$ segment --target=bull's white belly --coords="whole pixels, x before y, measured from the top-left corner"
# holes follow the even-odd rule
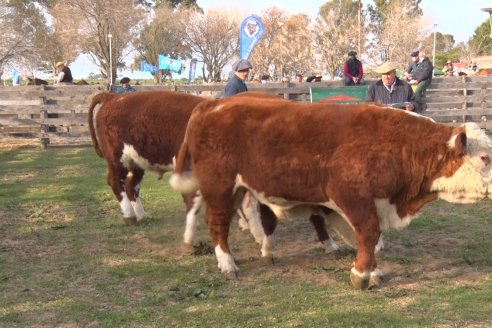
[[[295,214],[289,216],[301,217],[308,218],[312,213],[311,205],[318,206],[322,206],[336,211],[350,226],[353,231],[353,225],[344,212],[331,198],[328,202],[318,203],[309,203],[297,201],[292,201],[277,197],[266,197],[264,192],[255,189],[245,183],[241,175],[237,175],[235,189],[242,187],[246,188],[258,201],[267,206],[274,212],[276,216],[280,218],[284,216],[284,212],[288,211]],[[374,199],[374,201],[378,217],[381,231],[392,229],[401,229],[408,226],[413,218],[417,217],[419,215],[401,217],[397,214],[396,205],[390,204],[389,199]],[[307,207],[302,205],[308,205]]]
[[[151,164],[147,159],[143,157],[137,152],[133,146],[128,144],[124,144],[123,152],[122,153],[121,162],[125,168],[131,170],[134,166],[138,167],[143,170],[147,171],[148,170],[160,173],[166,172],[175,169],[173,164],[166,165],[160,164]]]

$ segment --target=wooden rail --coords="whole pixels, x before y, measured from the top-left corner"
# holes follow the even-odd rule
[[[38,139],[43,147],[56,146],[55,136],[63,136],[68,142],[72,138],[83,139],[88,145],[90,141],[87,126],[87,112],[90,101],[95,94],[106,91],[106,85],[90,85],[88,86],[38,86],[0,87],[0,140],[19,136]],[[482,128],[492,130],[492,77],[475,76],[462,78],[455,77],[435,78],[425,95],[426,107],[423,114],[441,122],[456,124],[471,121],[479,123]],[[343,87],[341,80],[300,84],[288,83],[247,84],[250,91],[262,91],[276,94],[295,101],[306,102],[310,101],[310,90],[312,86],[331,89]],[[138,91],[149,90],[164,90],[189,93],[214,98],[219,98],[223,96],[224,83],[205,85],[171,85],[167,86],[155,85],[134,86]]]

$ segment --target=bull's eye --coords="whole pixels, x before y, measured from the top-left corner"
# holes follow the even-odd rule
[[[485,165],[489,165],[491,161],[489,156],[487,155],[481,155],[480,157],[482,161],[483,161]]]

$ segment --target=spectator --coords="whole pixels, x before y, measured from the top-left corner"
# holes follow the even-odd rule
[[[355,85],[360,85],[365,84],[363,77],[363,68],[362,64],[356,57],[357,53],[354,51],[350,51],[348,54],[348,58],[344,65],[343,70],[344,78],[344,82],[346,86]]]
[[[468,67],[470,75],[471,73],[472,75],[477,73],[478,71],[478,66],[476,62],[477,61],[474,61],[470,63]]]
[[[136,90],[130,84],[130,79],[127,77],[123,77],[120,81],[120,86],[116,89],[116,93],[118,94],[131,92],[135,92]]]
[[[423,108],[423,93],[428,87],[432,83],[433,70],[434,68],[431,62],[426,55],[424,51],[419,51],[419,62],[415,72],[412,74],[412,79],[409,84],[416,84],[417,86],[415,92],[415,100],[418,104],[420,108]]]
[[[65,64],[67,63],[61,61],[56,63],[55,67],[56,67],[57,74],[55,75],[56,79],[55,84],[59,85],[68,84],[73,84],[73,79],[72,74],[70,68]]]
[[[300,74],[296,74],[295,79],[295,83],[302,83],[303,81],[303,76]]]
[[[252,67],[249,61],[245,59],[241,59],[237,61],[232,65],[233,72],[234,70],[234,75],[230,78],[225,87],[225,91],[224,96],[226,97],[235,95],[235,94],[248,91],[248,89],[244,81],[246,80]]]
[[[410,54],[411,60],[407,68],[404,73],[404,78],[408,81],[412,80],[412,76],[414,73],[418,65],[419,59],[419,51],[417,50],[415,51],[414,51]]]
[[[307,77],[306,82],[321,82],[322,80],[322,75],[320,74],[315,74],[317,75],[312,75]]]
[[[454,74],[454,67],[451,61],[452,60],[448,60],[446,64],[443,68],[444,76],[453,76]]]
[[[401,104],[402,109],[404,105],[405,110],[412,111],[419,111],[419,106],[414,99],[414,93],[410,84],[403,80],[400,80],[396,75],[397,64],[388,62],[376,68],[376,73],[381,74],[381,78],[375,83],[369,86],[368,90],[365,97],[365,101],[391,105],[396,104]]]
[[[15,86],[20,86],[20,80],[21,78],[19,72],[15,67],[12,72],[12,85]]]

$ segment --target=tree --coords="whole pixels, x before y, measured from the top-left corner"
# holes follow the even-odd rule
[[[0,69],[0,77],[3,73],[3,67],[14,62],[23,63],[31,72],[38,65],[42,64],[42,56],[36,50],[36,45],[40,44],[40,37],[50,34],[44,17],[37,7],[31,2],[20,0],[0,1],[0,23],[4,28],[2,33],[0,33]]]
[[[112,81],[116,79],[116,68],[122,65],[123,60],[132,49],[132,45],[141,29],[144,16],[144,9],[134,8],[134,0],[57,0],[52,12],[54,19],[55,32],[61,36],[63,47],[62,51],[67,59],[71,59],[69,49],[74,48],[79,52],[87,53],[95,64],[99,66],[103,76],[109,77],[110,55],[110,39],[111,43]],[[70,24],[66,22],[70,16]],[[111,34],[111,39],[107,36]]]
[[[481,25],[476,28],[472,37],[469,41],[470,52],[470,56],[473,57],[479,55],[488,55],[492,54],[492,46],[491,27],[488,19],[481,24]]]
[[[422,15],[422,11],[419,6],[421,0],[375,0],[374,5],[368,5],[369,21],[369,31],[373,36],[373,40],[370,44],[369,58],[374,58],[374,64],[380,64],[387,60],[402,63],[407,63],[409,54],[413,50],[417,49],[421,39],[420,32],[420,19]]]
[[[205,14],[195,12],[190,18],[187,26],[185,42],[197,56],[199,61],[204,62],[204,79],[208,82],[214,81],[216,82],[221,81],[221,73],[224,66],[238,53],[239,45],[239,20],[226,12],[218,11],[210,11]]]
[[[250,61],[253,67],[254,72],[258,75],[274,75],[275,73],[281,76],[280,69],[284,59],[284,53],[285,51],[283,45],[285,40],[285,48],[288,48],[289,45],[286,39],[286,34],[283,29],[283,26],[287,20],[286,14],[275,6],[266,9],[260,18],[264,26],[264,34],[257,44],[251,56]]]
[[[191,57],[191,47],[182,40],[186,40],[186,25],[188,17],[193,13],[184,9],[180,10],[174,9],[172,7],[163,5],[158,7],[155,11],[154,18],[148,25],[144,27],[136,44],[136,48],[140,56],[136,58],[137,61],[144,60],[153,66],[158,66],[158,55],[163,54],[173,58],[178,58],[182,59]],[[159,70],[156,77],[158,84],[162,82]]]
[[[316,47],[316,52],[320,58],[319,71],[327,70],[332,76],[335,76],[337,69],[343,64],[345,56],[349,51],[358,48],[359,33],[358,32],[358,19],[357,21],[359,7],[357,1],[347,0],[333,0],[324,4],[320,9],[319,15],[317,17],[313,33]]]

